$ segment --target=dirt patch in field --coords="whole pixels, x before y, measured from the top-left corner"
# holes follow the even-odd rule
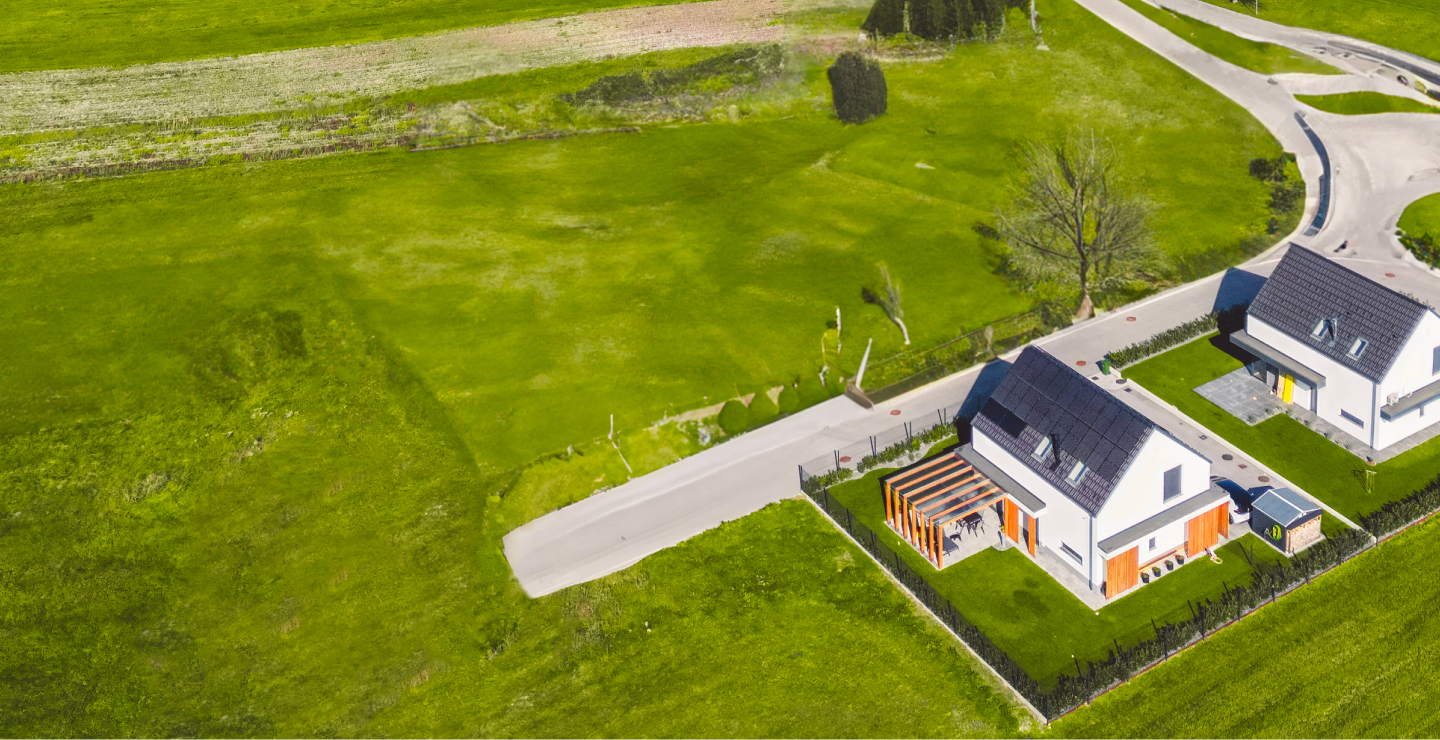
[[[616,9],[579,15],[368,43],[179,62],[141,65],[119,69],[97,68],[18,73],[0,76],[0,135],[291,110],[454,83],[491,75],[680,48],[777,41],[785,37],[785,27],[776,21],[789,7],[787,0],[715,0],[678,5]]]

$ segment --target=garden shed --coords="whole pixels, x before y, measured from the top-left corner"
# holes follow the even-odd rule
[[[1321,539],[1321,509],[1289,488],[1279,488],[1267,491],[1253,501],[1250,519],[1251,528],[1259,536],[1287,555],[1292,555]]]

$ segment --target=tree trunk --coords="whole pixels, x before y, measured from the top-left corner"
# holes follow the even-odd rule
[[[1083,290],[1081,303],[1075,315],[1077,321],[1088,319],[1094,317],[1094,309],[1091,297],[1088,290]]]

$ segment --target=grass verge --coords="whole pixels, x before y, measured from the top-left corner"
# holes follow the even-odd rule
[[[1296,100],[1322,111],[1332,113],[1346,115],[1361,115],[1394,112],[1421,113],[1440,113],[1440,109],[1406,98],[1388,95],[1376,92],[1357,92],[1340,94],[1315,96],[1297,95]]]
[[[1341,70],[1282,46],[1245,39],[1203,22],[1167,9],[1158,8],[1141,0],[1122,0],[1125,4],[1203,51],[1223,60],[1252,71],[1263,74],[1289,73],[1342,74]]]
[[[1260,5],[1258,17],[1280,24],[1351,36],[1422,56],[1434,60],[1440,59],[1440,43],[1433,29],[1440,23],[1440,8],[1427,0],[1369,0],[1362,4],[1350,3],[1343,0],[1264,0]],[[1215,5],[1246,14],[1253,14],[1251,2],[1237,3],[1228,0],[1206,0]]]
[[[1440,439],[1433,440],[1373,468],[1360,459],[1289,416],[1278,415],[1251,427],[1194,392],[1194,388],[1243,366],[1241,362],[1217,347],[1218,334],[1198,339],[1126,369],[1125,376],[1179,408],[1182,412],[1353,520],[1414,492],[1435,477],[1436,459],[1440,457]],[[1377,472],[1373,494],[1365,492],[1363,471],[1371,468]]]

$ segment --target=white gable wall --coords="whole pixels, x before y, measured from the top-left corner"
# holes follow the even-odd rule
[[[1047,505],[1037,520],[1037,546],[1045,546],[1061,561],[1085,578],[1092,580],[1097,588],[1104,577],[1102,556],[1097,562],[1099,537],[1092,538],[1090,517],[1088,513],[979,430],[974,430],[972,441],[973,449],[999,468]],[[1084,562],[1080,563],[1060,549],[1063,542],[1081,556]]]
[[[1208,460],[1184,446],[1168,435],[1157,430],[1152,432],[1096,517],[1096,536],[1097,542],[1132,526],[1209,489],[1210,464]],[[1164,501],[1164,473],[1177,466],[1181,467],[1181,495],[1169,501]]]
[[[1372,446],[1372,433],[1379,418],[1378,408],[1374,403],[1376,390],[1374,384],[1351,367],[1343,365],[1318,351],[1311,346],[1293,338],[1261,320],[1247,314],[1246,331],[1252,336],[1325,376],[1326,386],[1318,390],[1316,414],[1358,440]],[[1341,409],[1364,421],[1363,429],[1340,415]]]
[[[1433,312],[1427,312],[1401,351],[1392,367],[1380,384],[1379,403],[1384,406],[1390,393],[1403,397],[1439,379],[1440,375],[1432,373],[1434,348],[1440,345],[1440,317]],[[1375,448],[1379,449],[1399,441],[1423,429],[1440,420],[1440,403],[1431,402],[1428,408],[1417,408],[1390,421],[1380,420]]]

